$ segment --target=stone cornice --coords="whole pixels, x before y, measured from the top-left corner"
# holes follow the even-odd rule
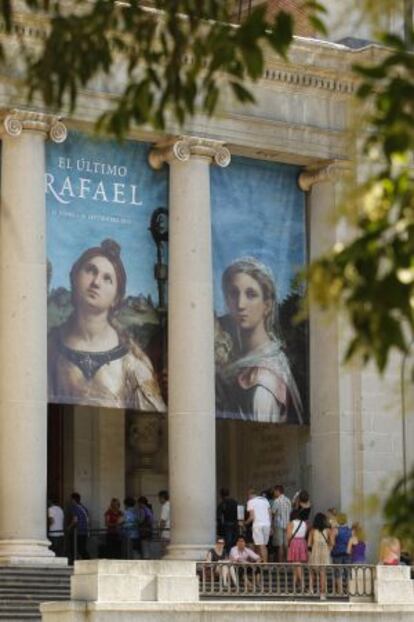
[[[225,147],[223,142],[204,138],[188,136],[179,136],[160,143],[154,146],[149,155],[149,162],[152,168],[157,170],[161,168],[165,162],[170,162],[176,160],[182,162],[186,162],[192,157],[207,159],[211,162],[221,167],[225,167],[229,165],[231,160],[231,155],[229,150]]]
[[[322,74],[313,68],[313,70],[305,69],[297,69],[293,68],[267,68],[264,73],[263,79],[268,81],[277,82],[297,87],[304,87],[313,88],[330,91],[336,93],[349,95],[354,93],[357,82],[355,78],[347,80],[332,76]]]
[[[359,50],[350,49],[343,45],[309,38],[295,37],[289,52],[290,63],[283,63],[276,53],[265,52],[265,70],[261,80],[299,87],[323,90],[342,95],[349,95],[353,93],[358,82],[358,78],[352,74],[352,65],[356,62],[372,62],[384,55],[385,49],[377,44],[373,44]],[[45,39],[49,29],[47,16],[32,15],[23,13],[16,13],[11,30],[12,37],[35,43]],[[5,39],[4,43],[7,51],[7,38],[4,32],[4,24],[0,24],[0,36]],[[191,64],[191,52],[184,57],[183,62]]]
[[[351,171],[350,161],[335,160],[326,165],[316,168],[311,167],[303,170],[299,175],[298,180],[298,185],[301,190],[305,192],[309,192],[314,184],[330,181],[334,183],[343,177],[349,175]]]
[[[59,117],[32,111],[17,109],[8,109],[0,112],[0,119],[2,124],[1,133],[13,137],[20,136],[24,131],[39,132],[45,136],[50,138],[53,142],[59,143],[64,142],[67,136],[67,131],[66,127],[62,122]]]

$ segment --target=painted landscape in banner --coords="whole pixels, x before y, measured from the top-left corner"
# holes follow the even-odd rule
[[[309,420],[308,395],[308,348],[307,323],[295,324],[293,320],[304,294],[303,285],[298,284],[296,277],[307,261],[305,195],[298,189],[297,178],[299,171],[297,167],[233,156],[231,165],[226,169],[214,168],[211,172],[214,272],[216,384],[216,412],[218,417],[281,424],[306,424]]]
[[[98,140],[79,133],[72,133],[64,144],[48,143],[46,183],[48,273],[48,389],[50,402],[65,404],[81,404],[164,412],[166,398],[163,382],[166,366],[165,326],[166,322],[166,241],[160,223],[166,216],[167,200],[167,169],[155,172],[148,165],[149,144],[127,141],[121,144],[106,140]]]

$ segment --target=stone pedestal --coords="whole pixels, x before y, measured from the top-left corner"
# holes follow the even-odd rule
[[[47,402],[47,299],[45,194],[44,190],[45,156],[44,142],[48,135],[58,143],[66,138],[66,129],[56,118],[41,114],[14,110],[3,115],[2,129],[0,239],[0,504],[0,563],[50,564],[53,553],[48,549],[49,543],[46,537]],[[62,558],[56,563],[66,563]]]
[[[195,602],[199,600],[199,588],[195,562],[180,562],[155,560],[141,561],[96,560],[75,562],[75,573],[71,580],[71,599],[76,600],[100,602],[137,602],[148,601],[171,602]]]
[[[390,566],[378,565],[376,570],[375,591],[375,599],[378,604],[390,605],[399,604],[414,604],[414,582],[411,578],[411,568],[407,566]]]
[[[219,142],[188,137],[183,137],[175,141],[156,147],[149,158],[153,167],[160,167],[166,160],[170,166],[169,205],[169,293],[168,342],[169,364],[168,374],[169,390],[168,414],[169,420],[169,484],[171,504],[171,542],[167,558],[176,559],[202,559],[215,537],[215,432],[214,331],[209,167],[212,162],[225,167],[230,163],[230,152]]]
[[[414,605],[408,593],[399,592],[399,598],[382,603],[367,602],[303,601],[271,601],[240,598],[231,600],[221,599],[199,600],[199,589],[195,563],[179,561],[129,561],[102,560],[75,562],[75,574],[72,578],[71,601],[44,603],[40,606],[43,622],[133,622],[140,620],[147,622],[210,622],[213,618],[217,622],[250,622],[254,620],[260,622],[302,622],[305,616],[315,622],[325,622],[341,620],[341,622],[411,622],[414,611]],[[378,584],[394,582],[405,585],[408,568],[383,568],[379,569]]]

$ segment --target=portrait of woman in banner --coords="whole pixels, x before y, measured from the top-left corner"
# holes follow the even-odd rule
[[[114,240],[106,239],[98,246],[86,249],[74,263],[70,271],[72,313],[64,323],[50,330],[48,340],[48,383],[49,401],[113,407],[150,411],[164,412],[166,407],[150,360],[133,339],[117,324],[115,316],[125,296],[127,277],[121,255],[121,248]]]
[[[280,423],[290,422],[303,423],[303,407],[300,394],[281,340],[277,333],[277,316],[278,306],[275,281],[271,271],[268,267],[253,257],[244,257],[235,261],[226,268],[222,277],[222,288],[229,315],[216,322],[217,409],[219,416],[230,417],[253,421]]]

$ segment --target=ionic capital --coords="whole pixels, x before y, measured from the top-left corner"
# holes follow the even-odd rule
[[[343,177],[349,175],[351,171],[350,161],[341,160],[335,160],[324,166],[316,168],[307,168],[300,173],[298,179],[298,185],[301,190],[307,192],[311,189],[314,184],[330,181],[334,183]]]
[[[44,114],[39,112],[34,112],[26,110],[13,109],[11,110],[5,110],[0,113],[1,128],[0,133],[7,136],[16,137],[20,136],[25,131],[38,132],[49,138],[54,142],[59,143],[64,142],[67,136],[67,129],[58,116]]]
[[[229,165],[231,160],[231,156],[230,152],[223,142],[202,138],[186,136],[181,136],[154,146],[149,155],[149,162],[152,168],[157,170],[161,168],[165,162],[171,162],[175,160],[183,162],[189,161],[193,157],[207,159],[210,163],[214,163],[221,167],[225,167]]]

